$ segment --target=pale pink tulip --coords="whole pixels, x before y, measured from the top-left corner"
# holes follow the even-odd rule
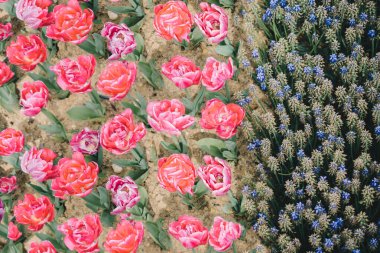
[[[195,120],[193,116],[185,115],[185,106],[180,101],[176,99],[171,100],[153,101],[148,103],[147,109],[148,117],[148,122],[156,131],[178,136],[181,135],[181,131],[189,127],[194,124]]]
[[[136,205],[140,201],[140,197],[137,184],[133,180],[133,179],[129,177],[121,178],[115,175],[110,176],[106,185],[106,189],[111,191],[112,197],[112,202],[117,206],[110,214],[117,214],[121,213],[127,209],[129,209]]]
[[[233,69],[233,63],[231,58],[228,59],[228,63],[220,62],[218,61],[212,57],[208,57],[206,61],[206,65],[204,67],[202,71],[202,83],[206,88],[207,90],[212,91],[217,91],[223,88],[225,84],[225,82],[233,77],[234,70]]]
[[[226,38],[228,30],[228,17],[224,9],[214,4],[210,4],[206,2],[203,2],[199,5],[202,11],[202,12],[194,15],[195,22],[204,35],[207,37],[210,43],[218,43],[222,41]]]
[[[212,193],[215,196],[219,196],[226,195],[229,190],[230,190],[231,186],[231,169],[228,163],[224,160],[217,157],[214,158],[208,155],[203,158],[207,166],[200,166],[198,170],[198,175],[202,180],[206,186]]]
[[[182,89],[187,88],[193,85],[198,85],[201,79],[201,71],[199,67],[194,64],[194,62],[187,58],[182,56],[174,56],[169,62],[165,63],[161,66],[162,73],[169,79],[178,87]]]
[[[199,245],[203,245],[207,244],[208,236],[208,229],[204,226],[200,220],[191,216],[183,215],[178,218],[178,221],[175,221],[169,224],[169,234],[181,242],[181,243],[185,248],[192,249],[198,247]]]

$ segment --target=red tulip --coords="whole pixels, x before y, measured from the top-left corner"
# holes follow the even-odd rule
[[[84,197],[91,193],[92,189],[96,184],[98,177],[98,173],[99,169],[97,163],[93,162],[86,163],[83,154],[79,152],[75,152],[72,156],[72,159],[68,158],[64,158],[60,159],[57,165],[59,173],[58,177],[52,180],[51,189],[53,190],[56,197],[64,199],[66,195]]]
[[[159,182],[162,187],[171,192],[179,191],[182,194],[187,194],[185,193],[193,194],[192,186],[194,186],[196,174],[195,172],[195,168],[193,164],[188,156],[184,154],[173,154],[168,157],[164,157],[158,160],[158,172],[157,177]]]
[[[106,240],[104,244],[105,250],[109,253],[136,253],[138,248],[142,241],[144,234],[144,228],[142,222],[123,220],[117,225],[116,229],[112,229],[107,235]]]
[[[22,132],[14,129],[12,128],[7,128],[0,132],[0,156],[8,156],[18,152],[23,151],[22,150],[24,146],[24,136]]]
[[[17,241],[22,235],[22,233],[20,232],[18,228],[13,222],[9,222],[8,227],[8,233],[7,235],[8,239],[9,239],[13,241]]]
[[[0,87],[2,86],[10,80],[11,80],[14,75],[14,72],[12,72],[8,65],[3,62],[0,61]]]
[[[37,198],[31,194],[25,194],[24,200],[19,200],[14,209],[14,215],[18,223],[25,225],[27,225],[29,230],[34,231],[38,231],[42,229],[45,223],[50,222],[54,220],[54,214],[55,210],[53,205],[48,197],[44,196]]]
[[[235,135],[237,131],[237,127],[240,125],[244,118],[245,112],[243,108],[236,104],[231,103],[226,105],[221,100],[217,99],[212,99],[207,102],[205,107],[202,111],[202,117],[200,121],[201,127],[205,129],[214,129],[219,137],[224,139],[228,139]]]
[[[6,50],[6,54],[8,58],[10,63],[19,66],[22,70],[29,71],[33,70],[40,63],[44,62],[47,57],[47,49],[44,43],[41,38],[36,35],[28,35],[30,36],[19,35],[16,40],[17,41],[12,41]]]
[[[77,0],[69,0],[68,5],[61,4],[55,6],[53,11],[54,23],[47,27],[46,36],[53,39],[66,42],[71,42],[75,44],[80,44],[86,40],[93,26],[94,13],[91,9],[87,8],[82,10]]]
[[[155,6],[154,11],[155,16],[154,19],[154,27],[156,31],[159,35],[167,40],[171,40],[174,39],[181,43],[184,40],[189,42],[190,38],[189,35],[191,31],[191,28],[194,22],[191,14],[185,3],[181,1],[169,1],[164,4],[160,4]]]
[[[132,86],[135,81],[137,72],[136,64],[132,62],[120,61],[110,61],[100,75],[97,85],[98,90],[103,94],[110,97],[110,101],[115,101],[123,99],[128,93]]]

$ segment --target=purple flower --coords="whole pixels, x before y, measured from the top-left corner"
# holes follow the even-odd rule
[[[5,213],[5,207],[3,202],[0,198],[0,222],[1,222],[3,217]]]
[[[137,204],[140,200],[140,197],[138,189],[138,185],[129,177],[121,178],[115,175],[110,176],[106,185],[106,189],[111,191],[112,197],[112,201],[117,207],[110,213],[114,215],[121,213],[127,209],[131,208]]]
[[[99,132],[95,130],[91,130],[87,128],[84,129],[78,133],[73,135],[70,144],[71,147],[74,152],[80,152],[84,154],[88,154],[93,155],[97,153],[98,152],[99,144]]]
[[[103,37],[107,38],[108,42],[108,49],[112,54],[108,59],[116,60],[134,51],[136,47],[136,42],[134,37],[134,33],[129,29],[127,25],[123,24],[118,25],[111,22],[104,23],[104,28],[102,29],[101,34]]]

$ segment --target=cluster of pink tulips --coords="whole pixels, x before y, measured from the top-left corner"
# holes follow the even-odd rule
[[[11,126],[0,131],[0,156],[8,157],[18,154],[19,169],[31,178],[51,190],[53,196],[41,196],[30,193],[24,195],[10,208],[7,238],[15,243],[20,241],[26,233],[39,231],[58,219],[57,203],[68,198],[87,198],[96,192],[102,166],[97,160],[86,158],[95,156],[103,149],[116,156],[127,154],[137,148],[149,130],[172,137],[181,137],[183,131],[197,124],[202,128],[211,131],[224,141],[234,137],[245,116],[245,111],[241,106],[214,98],[207,101],[200,111],[190,115],[181,99],[166,99],[147,102],[145,111],[146,122],[141,122],[129,107],[103,122],[98,131],[87,127],[75,133],[67,141],[72,152],[71,157],[60,157],[58,152],[47,148],[26,145],[24,133]],[[14,5],[16,17],[23,22],[28,29],[44,30],[44,37],[37,34],[24,35],[18,34],[15,39],[10,39],[14,35],[12,23],[0,24],[0,41],[10,40],[5,50],[6,60],[0,63],[0,87],[5,86],[17,77],[18,72],[31,72],[41,65],[46,64],[46,69],[53,77],[59,90],[77,94],[97,94],[113,103],[126,99],[139,73],[138,62],[126,61],[125,57],[134,52],[138,45],[134,32],[125,24],[106,22],[100,32],[109,52],[107,62],[96,82],[93,77],[98,60],[91,54],[85,54],[70,58],[61,59],[53,65],[48,64],[49,50],[44,38],[79,45],[90,38],[96,14],[91,8],[83,8],[77,0],[70,0],[65,4],[54,5],[52,0],[20,0]],[[110,175],[104,185],[113,207],[108,212],[118,218],[118,224],[108,232],[102,248],[98,243],[103,227],[100,214],[92,213],[80,218],[75,217],[59,223],[55,228],[63,237],[63,242],[67,249],[81,253],[98,252],[102,249],[111,253],[135,253],[144,238],[144,221],[131,218],[131,212],[142,200],[140,185],[129,176]],[[232,180],[231,165],[222,158],[205,155],[203,164],[196,166],[188,154],[178,152],[165,157],[159,158],[157,162],[157,179],[162,188],[170,192],[178,192],[183,195],[193,195],[197,182],[203,183],[213,196],[224,196],[230,191]],[[228,16],[222,7],[204,2],[200,3],[200,13],[191,14],[186,4],[181,1],[169,1],[154,7],[154,28],[160,37],[180,43],[189,42],[192,29],[196,26],[207,39],[209,43],[218,44],[228,36]],[[208,56],[202,70],[191,59],[177,54],[161,66],[161,73],[180,89],[198,86],[210,93],[221,91],[234,76],[234,66],[231,57],[225,63]],[[208,244],[220,253],[227,250],[242,236],[243,226],[216,216],[210,230],[197,218],[183,214],[178,220],[170,222],[168,233],[186,248],[191,249]],[[49,84],[43,80],[22,82],[19,94],[20,111],[24,116],[33,117],[45,111],[52,96]],[[30,243],[28,253],[54,253],[60,251],[49,239]],[[18,188],[16,176],[0,177],[0,191],[2,195],[12,194]],[[4,214],[4,204],[0,200],[0,221]],[[8,0],[0,0],[2,4]],[[14,66],[20,70],[15,72]]]

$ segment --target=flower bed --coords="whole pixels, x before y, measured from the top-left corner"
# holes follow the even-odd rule
[[[237,140],[245,113],[233,95],[247,77],[247,73],[239,71],[239,39],[234,40],[232,2],[201,3],[176,1],[154,2],[133,0],[129,1],[53,1],[9,0],[0,2],[0,106],[0,181],[1,203],[0,244],[1,252],[149,252],[224,251],[242,252],[253,248],[253,230],[244,230],[244,222],[235,215],[241,204],[235,196],[245,159],[238,159],[238,154],[244,148]]]

